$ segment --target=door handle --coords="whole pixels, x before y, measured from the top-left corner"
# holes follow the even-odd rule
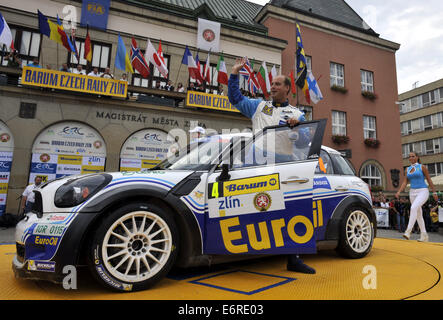
[[[283,184],[296,183],[303,184],[309,182],[309,179],[307,178],[291,177],[289,178],[287,179],[289,180],[282,181]]]
[[[347,191],[350,189],[343,186],[339,186],[334,189],[337,191]]]

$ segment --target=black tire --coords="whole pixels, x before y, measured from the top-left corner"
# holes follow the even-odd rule
[[[171,213],[157,205],[145,203],[130,203],[105,216],[92,236],[87,254],[88,265],[95,279],[107,288],[116,291],[138,291],[147,289],[163,278],[173,266],[177,257],[179,240],[179,233]]]
[[[339,241],[337,249],[338,253],[345,258],[356,259],[363,258],[369,253],[372,248],[375,233],[373,222],[369,213],[363,207],[357,206],[352,206],[347,208],[344,214],[339,227]]]

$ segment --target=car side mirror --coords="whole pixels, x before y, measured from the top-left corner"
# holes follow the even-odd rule
[[[222,164],[222,171],[220,175],[218,176],[217,181],[226,181],[230,179],[229,170],[230,168],[229,164]]]

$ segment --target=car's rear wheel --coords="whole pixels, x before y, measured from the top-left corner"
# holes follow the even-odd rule
[[[165,276],[172,267],[176,259],[179,233],[171,214],[162,208],[152,204],[136,203],[131,203],[116,210],[102,220],[91,240],[88,255],[88,264],[95,278],[108,288],[120,291],[135,291],[147,289]]]
[[[357,259],[366,256],[370,251],[372,247],[374,238],[374,229],[373,224],[368,213],[363,207],[354,206],[347,209],[341,222],[340,229],[340,236],[337,251],[343,256],[347,258]]]

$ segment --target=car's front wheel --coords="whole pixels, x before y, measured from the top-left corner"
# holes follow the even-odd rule
[[[172,267],[176,259],[179,233],[171,214],[156,205],[141,203],[131,203],[116,210],[102,220],[90,243],[88,255],[88,264],[95,278],[108,288],[120,291],[135,291],[147,289],[166,275]]]
[[[354,206],[347,209],[341,222],[340,229],[340,236],[337,251],[343,256],[347,258],[357,259],[366,256],[370,251],[372,247],[374,239],[374,228],[368,213],[363,207]]]

